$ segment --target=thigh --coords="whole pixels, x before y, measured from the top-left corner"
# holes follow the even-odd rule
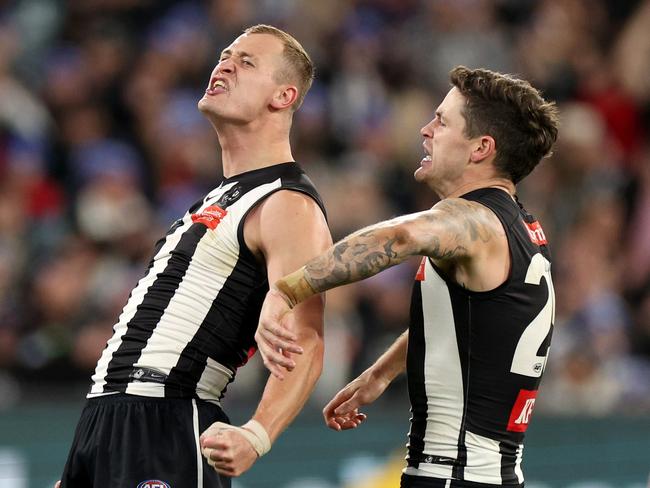
[[[76,428],[72,443],[63,472],[61,476],[62,488],[92,487],[90,467],[90,460],[92,457],[92,451],[93,425],[95,422],[96,410],[87,404],[82,411],[81,415]]]
[[[211,468],[200,454],[199,437],[203,424],[228,420],[220,408],[199,400],[150,398],[124,395],[89,400],[88,413],[84,420],[84,435],[75,449],[75,463],[68,463],[64,477],[67,482],[61,488],[112,488],[119,486],[138,488],[230,488],[230,479],[220,476]],[[85,473],[88,481],[82,482],[77,472]]]

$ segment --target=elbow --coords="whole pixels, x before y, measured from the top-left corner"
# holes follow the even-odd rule
[[[408,225],[404,223],[399,223],[390,228],[391,234],[390,238],[393,243],[393,249],[397,256],[396,257],[405,259],[413,255],[420,254],[420,248],[417,244],[417,240]]]

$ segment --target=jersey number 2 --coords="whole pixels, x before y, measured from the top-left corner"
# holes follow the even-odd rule
[[[514,353],[510,371],[517,374],[533,377],[540,377],[544,370],[548,352],[548,348],[541,357],[536,354],[547,336],[554,321],[555,309],[555,298],[550,269],[550,263],[541,253],[533,255],[526,274],[525,283],[541,286],[543,276],[548,290],[548,298],[543,308],[526,328],[520,338]]]

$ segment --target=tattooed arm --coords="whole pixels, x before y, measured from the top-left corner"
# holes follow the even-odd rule
[[[414,255],[430,256],[439,266],[448,269],[470,270],[474,257],[485,253],[485,248],[490,246],[497,232],[504,233],[500,223],[492,212],[480,204],[460,199],[445,199],[428,211],[407,215],[373,225],[351,234],[331,247],[323,254],[309,261],[305,266],[277,281],[268,294],[263,307],[256,336],[258,347],[266,365],[275,376],[282,377],[280,366],[289,369],[293,363],[289,357],[290,353],[301,353],[300,348],[295,343],[296,338],[291,331],[291,315],[287,312],[297,304],[313,295],[335,287],[365,279],[401,262]]]
[[[291,307],[312,295],[339,286],[368,278],[415,255],[429,256],[439,265],[446,267],[469,262],[475,254],[480,254],[484,245],[491,241],[501,225],[492,212],[479,204],[461,199],[450,199],[442,201],[428,211],[403,216],[365,228],[341,240],[323,254],[313,259],[300,269],[276,282],[275,287],[285,295]]]

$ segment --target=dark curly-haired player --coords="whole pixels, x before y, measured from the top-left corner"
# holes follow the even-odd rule
[[[336,430],[355,428],[366,418],[357,408],[375,400],[401,371],[407,371],[412,414],[407,461],[402,477],[402,488],[524,486],[521,465],[524,435],[530,421],[549,348],[554,317],[554,295],[548,244],[540,223],[522,208],[515,196],[515,187],[550,151],[557,136],[557,111],[528,82],[487,70],[458,67],[451,71],[451,89],[436,111],[435,118],[421,130],[425,155],[414,175],[416,180],[427,184],[441,199],[432,209],[374,225],[350,235],[300,269],[278,281],[267,296],[256,338],[269,368],[277,374],[288,365],[287,352],[299,352],[285,322],[290,308],[316,293],[371,276],[414,255],[424,255],[413,288],[410,327],[375,364],[339,392],[323,411],[327,425]]]

